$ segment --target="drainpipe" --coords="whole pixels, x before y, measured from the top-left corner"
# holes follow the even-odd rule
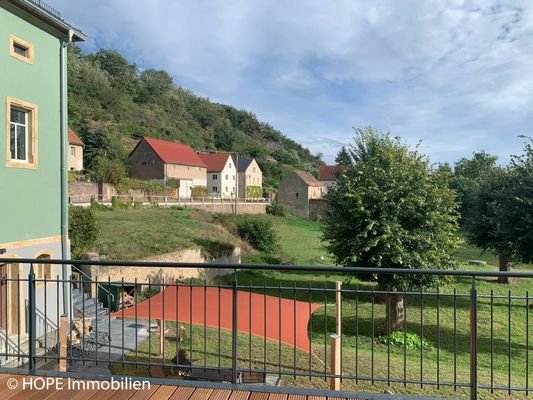
[[[66,62],[68,45],[72,42],[73,32],[69,30],[68,41],[61,41],[60,54],[60,150],[61,154],[60,163],[60,167],[61,225],[61,256],[63,260],[69,259],[70,255],[68,239],[68,175],[67,168],[68,164],[67,151],[68,112],[67,107],[67,67]],[[67,266],[62,263],[62,270],[63,314],[67,315],[69,307],[68,302],[69,295],[67,281],[68,277],[67,272]]]

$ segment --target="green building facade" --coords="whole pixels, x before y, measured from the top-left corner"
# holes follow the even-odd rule
[[[67,209],[67,148],[66,50],[69,42],[85,40],[85,36],[62,20],[57,12],[41,3],[28,0],[0,0],[0,257],[19,258],[42,258],[44,263],[34,266],[37,277],[67,277],[69,272],[45,263],[46,258],[69,258]],[[0,291],[8,291],[8,304],[0,308],[0,329],[12,334],[23,331],[25,322],[24,307],[20,306],[27,296],[27,288],[15,282],[8,282]],[[0,275],[25,277],[29,271],[29,264],[2,264],[0,258]],[[56,287],[49,292],[51,302],[57,300]],[[46,288],[40,285],[38,299]],[[60,292],[60,297],[66,297],[65,293]]]

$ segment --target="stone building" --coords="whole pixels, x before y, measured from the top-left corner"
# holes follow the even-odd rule
[[[301,171],[294,171],[279,184],[277,196],[277,202],[287,208],[295,215],[304,218],[309,219],[310,213],[310,209],[309,204],[311,199],[318,199],[322,198],[322,184],[314,176],[307,172]]]

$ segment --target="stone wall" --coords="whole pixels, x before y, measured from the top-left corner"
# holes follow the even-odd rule
[[[69,202],[74,203],[90,203],[92,198],[93,200],[106,202],[110,201],[113,196],[118,195],[113,185],[108,183],[84,182],[70,182],[68,186],[69,192]]]
[[[136,281],[140,285],[147,285],[149,281],[152,283],[173,282],[179,279],[196,278],[205,279],[209,282],[218,276],[227,274],[233,272],[233,268],[223,269],[214,269],[208,267],[209,263],[221,263],[236,266],[240,264],[241,260],[241,249],[237,247],[227,254],[222,254],[215,258],[209,258],[202,254],[201,249],[186,249],[155,256],[138,261],[157,262],[178,262],[199,264],[198,267],[188,268],[146,267],[125,267],[119,266],[115,267],[92,265],[84,265],[79,268],[93,282],[97,281],[103,283],[108,281],[113,282],[121,282],[124,277],[125,284],[130,284]],[[83,289],[94,298],[97,294],[97,289],[94,283],[86,282]],[[96,261],[100,258],[97,253],[89,253],[82,256],[82,259]]]
[[[327,200],[323,199],[309,199],[309,219],[316,221],[323,221],[326,216],[328,204]]]

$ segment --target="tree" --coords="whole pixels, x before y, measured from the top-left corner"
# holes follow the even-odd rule
[[[510,165],[506,167],[498,167],[493,169],[481,183],[475,199],[475,205],[471,218],[466,226],[467,236],[470,242],[480,247],[485,251],[493,251],[498,254],[500,271],[510,271],[513,261],[533,262],[533,198],[533,149],[530,140],[525,145],[524,154],[517,156],[512,156]],[[507,284],[511,282],[510,278],[500,277],[497,281]]]
[[[86,251],[92,250],[96,243],[97,238],[99,231],[99,227],[94,212],[92,208],[88,208],[71,206],[69,209],[69,237],[71,244],[71,251],[73,259],[77,259]]]
[[[416,151],[411,150],[398,139],[369,127],[365,129],[356,129],[354,143],[340,152],[336,161],[342,167],[337,170],[337,184],[328,191],[329,212],[326,218],[323,238],[327,243],[327,247],[339,265],[355,267],[422,269],[434,268],[443,269],[453,268],[456,264],[452,254],[458,243],[456,232],[458,215],[454,192],[448,187],[447,177],[440,173],[432,171],[426,158]],[[400,275],[378,274],[377,279],[381,288],[389,289],[393,292],[437,286],[440,281],[434,276],[404,274]],[[392,294],[387,297],[385,331],[401,329],[404,319],[403,298],[401,294]]]
[[[457,192],[458,200],[460,207],[461,218],[463,225],[467,224],[472,215],[475,210],[476,204],[476,196],[481,184],[485,178],[496,166],[497,156],[482,152],[474,152],[471,159],[463,158],[459,159],[455,164],[454,173],[449,186]]]

